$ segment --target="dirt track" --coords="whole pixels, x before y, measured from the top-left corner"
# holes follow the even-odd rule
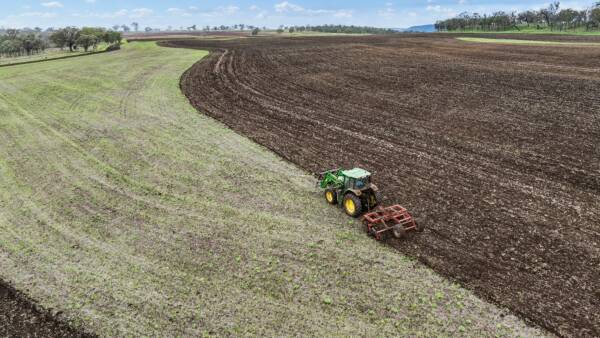
[[[182,88],[195,107],[312,172],[340,166],[362,166],[372,171],[388,202],[398,202],[408,207],[428,229],[422,234],[401,242],[387,240],[390,245],[419,258],[439,272],[456,279],[478,293],[563,336],[600,336],[600,89],[600,48],[512,46],[458,42],[448,35],[399,37],[259,39],[235,41],[171,41],[162,45],[214,50],[210,57],[197,64],[182,77]]]

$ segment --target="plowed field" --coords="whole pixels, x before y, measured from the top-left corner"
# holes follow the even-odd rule
[[[397,202],[409,208],[427,230],[404,241],[385,240],[403,252],[415,256],[447,277],[455,278],[474,291],[563,336],[600,336],[600,47],[514,46],[460,42],[448,35],[410,36],[399,37],[258,39],[223,41],[182,40],[161,43],[169,46],[208,49],[213,53],[185,73],[180,84],[195,107],[313,173],[333,167],[363,167],[373,172],[387,203]]]

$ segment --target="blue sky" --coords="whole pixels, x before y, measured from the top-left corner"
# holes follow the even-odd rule
[[[179,1],[159,0],[64,0],[18,1],[0,0],[0,27],[56,27],[68,25],[82,26],[89,25],[109,27],[116,24],[129,24],[137,21],[141,27],[172,28],[184,27],[195,24],[200,27],[206,25],[230,25],[242,23],[260,26],[275,27],[281,25],[326,24],[324,23],[364,25],[397,28],[432,23],[439,19],[447,18],[464,11],[487,13],[497,10],[509,11],[544,7],[549,1],[510,0],[501,2],[486,0],[405,0],[401,1],[383,0],[360,1],[356,0],[338,1],[292,0],[225,0],[219,1],[205,0],[201,1],[187,0]],[[583,8],[590,6],[593,1],[575,1],[562,2],[562,7]]]

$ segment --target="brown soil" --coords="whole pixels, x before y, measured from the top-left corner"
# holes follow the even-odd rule
[[[93,337],[95,336],[82,332],[78,332],[65,323],[58,319],[48,311],[41,309],[30,299],[18,291],[8,284],[0,280],[0,337]]]
[[[166,46],[209,49],[214,52],[185,73],[180,84],[193,106],[311,172],[317,172],[334,167],[363,167],[373,172],[387,203],[397,202],[409,208],[426,231],[402,241],[387,239],[387,243],[421,260],[439,272],[454,279],[483,296],[562,336],[600,336],[600,48],[584,47],[515,46],[466,43],[453,39],[452,35],[415,35],[381,37],[262,38],[225,41],[181,40],[161,43]],[[538,36],[520,36],[532,40]]]

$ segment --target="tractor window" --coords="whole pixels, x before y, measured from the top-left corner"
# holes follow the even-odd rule
[[[350,188],[354,186],[354,179],[346,177],[345,187],[348,188]]]
[[[357,179],[356,178],[355,184],[355,188],[357,189],[361,189],[367,186],[370,182],[370,177],[363,177],[365,178]]]
[[[364,188],[366,184],[365,183],[363,179],[357,179],[355,182],[355,187],[356,189],[360,189]]]

